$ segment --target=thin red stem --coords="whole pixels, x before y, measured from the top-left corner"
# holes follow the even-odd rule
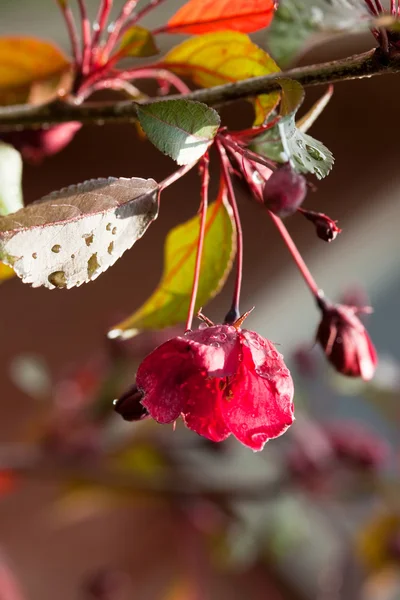
[[[182,167],[174,172],[162,181],[159,184],[160,192],[174,183],[181,178],[187,173],[196,165],[198,161],[197,161],[190,164],[182,166]]]
[[[208,203],[209,170],[209,159],[208,154],[205,154],[202,159],[200,164],[201,174],[201,194],[200,217],[200,221],[199,232],[195,265],[192,289],[186,324],[186,331],[191,330],[194,314],[198,290],[200,275],[206,226],[206,222]]]
[[[277,228],[295,263],[307,285],[317,301],[323,296],[323,292],[318,286],[306,264],[287,229],[280,218],[270,211],[268,211],[271,218]]]
[[[113,26],[113,28],[108,38],[104,47],[103,53],[106,58],[109,56],[118,40],[120,35],[130,16],[137,4],[139,0],[128,0],[124,5]]]
[[[243,266],[243,235],[240,217],[230,174],[230,163],[224,148],[220,141],[217,139],[217,148],[220,154],[222,175],[226,186],[228,197],[233,213],[237,237],[236,271],[236,277],[234,291],[231,308],[228,313],[226,321],[233,322],[240,316],[240,297],[242,284]]]
[[[373,0],[365,0],[366,3],[368,7],[372,13],[373,15],[377,16],[378,14],[377,10],[373,3]]]
[[[82,43],[82,53],[81,70],[83,75],[88,74],[90,70],[91,54],[92,43],[91,42],[91,26],[86,7],[85,0],[78,0],[81,17]]]
[[[378,12],[379,14],[383,14],[385,12],[381,3],[380,0],[375,0],[375,4]]]
[[[81,62],[81,50],[79,44],[79,38],[77,29],[74,17],[70,7],[61,0],[57,0],[59,6],[64,18],[69,36],[71,44],[73,58],[76,68]]]
[[[145,16],[150,12],[160,5],[164,0],[150,0],[150,2],[139,11],[137,13],[127,24],[126,27],[129,27],[138,22]],[[152,33],[155,34],[154,30]]]
[[[240,139],[245,138],[251,138],[257,135],[261,134],[277,125],[281,118],[281,116],[279,115],[273,119],[265,125],[259,126],[237,131],[231,131],[230,134],[232,137]]]
[[[177,76],[173,73],[165,69],[147,68],[143,68],[141,69],[137,69],[130,71],[129,70],[121,72],[120,77],[122,79],[148,79],[146,78],[154,79],[158,79],[166,82],[173,86],[177,89],[179,93],[186,94],[190,92],[190,88]]]
[[[95,23],[96,23],[96,29],[93,36],[92,44],[92,48],[95,49],[100,39],[102,34],[106,29],[107,24],[108,20],[113,4],[113,0],[102,0],[99,8]]]
[[[229,136],[220,136],[220,139],[223,144],[229,146],[240,154],[244,157],[256,163],[258,163],[272,170],[276,170],[276,163],[271,160],[261,156],[258,154],[242,146],[236,142]]]

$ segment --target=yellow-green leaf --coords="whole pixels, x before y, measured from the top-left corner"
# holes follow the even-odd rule
[[[120,337],[126,339],[133,336],[146,329],[160,329],[184,321],[187,314],[192,286],[199,229],[199,215],[176,227],[168,234],[165,245],[164,270],[161,280],[155,291],[140,309],[124,321],[115,326],[108,334],[113,338]],[[196,305],[197,310],[217,294],[225,282],[230,271],[236,250],[236,234],[231,209],[227,201],[225,185],[221,185],[217,200],[209,206],[207,213],[206,229],[200,279]]]
[[[69,71],[71,66],[66,56],[54,44],[32,37],[0,37],[0,105],[5,105],[32,102],[32,92],[43,101],[56,94],[58,87],[64,75]],[[46,91],[46,98],[37,90],[42,86]]]
[[[280,71],[279,67],[267,53],[255,44],[251,40],[246,34],[235,31],[226,31],[222,32],[215,32],[188,39],[174,48],[164,57],[163,64],[177,74],[191,77],[196,84],[202,87],[211,87]],[[280,97],[280,92],[259,95],[254,101],[256,116],[255,125],[261,124],[276,106]]]
[[[127,30],[123,36],[117,53],[119,58],[128,57],[147,57],[156,55],[159,51],[156,45],[154,38],[149,30],[139,26],[133,26]]]

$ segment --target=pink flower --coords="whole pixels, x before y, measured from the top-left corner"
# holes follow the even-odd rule
[[[267,441],[284,433],[293,421],[293,381],[281,355],[277,352],[273,344],[252,331],[244,330],[232,325],[217,325],[189,332],[165,342],[144,359],[137,372],[136,385],[143,395],[141,403],[153,419],[161,423],[172,423],[181,415],[188,428],[213,441],[222,441],[232,434],[242,443],[254,450],[261,450]]]
[[[376,351],[366,330],[356,313],[361,312],[366,312],[368,309],[343,305],[331,305],[321,300],[321,307],[323,314],[317,333],[317,340],[322,347],[330,363],[334,366],[336,370],[344,375],[355,377],[360,377],[366,381],[370,380],[374,375],[378,359]]]

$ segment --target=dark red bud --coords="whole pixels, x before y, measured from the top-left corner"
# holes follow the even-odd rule
[[[45,158],[53,155],[59,152],[70,143],[76,133],[81,127],[81,123],[75,122],[68,122],[45,129],[30,130],[11,132],[1,136],[2,140],[13,145],[16,149],[20,151],[23,158],[28,162],[35,164],[42,162]]]
[[[146,408],[141,403],[144,394],[134,385],[126,391],[118,400],[114,401],[114,407],[115,411],[128,421],[138,421],[146,418],[149,414]]]
[[[342,305],[331,305],[322,301],[320,307],[323,314],[316,337],[323,349],[328,360],[340,374],[355,377],[360,377],[366,381],[370,380],[374,375],[377,363],[377,353],[367,332],[362,323],[355,313],[360,312],[366,312],[366,309]]]
[[[318,212],[301,209],[300,208],[300,212],[310,221],[315,225],[317,236],[321,239],[327,242],[333,241],[342,230],[336,225],[336,221],[334,221],[326,215]]]
[[[283,218],[294,214],[301,205],[306,196],[307,190],[307,183],[305,177],[293,170],[289,163],[287,163],[272,173],[268,180],[265,183],[263,190],[263,200],[266,207],[272,212],[278,216]]]

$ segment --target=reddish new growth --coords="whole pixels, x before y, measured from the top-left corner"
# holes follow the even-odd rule
[[[256,451],[261,450],[267,441],[284,433],[294,420],[293,395],[294,391],[292,378],[280,354],[272,343],[254,332],[239,328],[241,320],[235,325],[214,325],[173,338],[160,346],[144,359],[138,370],[136,380],[137,386],[142,395],[140,402],[152,418],[161,423],[173,423],[181,415],[188,428],[215,442],[224,440],[232,434],[243,444]],[[129,408],[125,402],[127,418],[136,411]],[[124,417],[124,408],[118,401],[117,409]]]

